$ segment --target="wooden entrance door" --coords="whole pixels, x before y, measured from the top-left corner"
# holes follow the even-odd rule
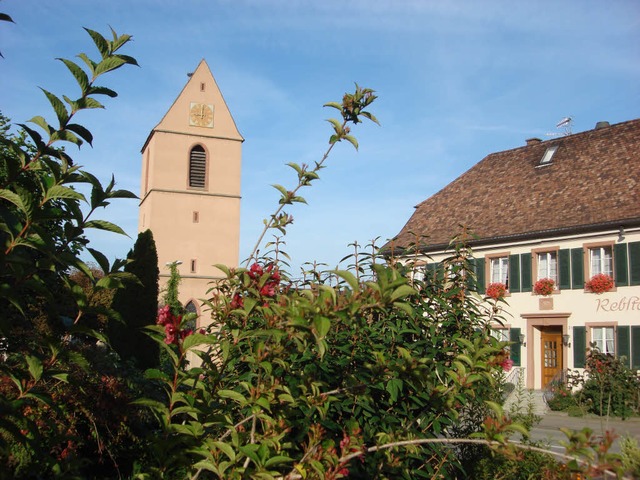
[[[543,388],[552,380],[554,376],[562,370],[563,366],[563,358],[562,331],[541,331],[542,359],[542,386]]]

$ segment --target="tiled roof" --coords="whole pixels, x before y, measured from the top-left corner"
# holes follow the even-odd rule
[[[529,141],[527,146],[491,154],[437,193],[419,204],[414,213],[399,234],[385,246],[383,250],[405,248],[416,242],[417,235],[428,237],[421,241],[424,251],[441,249],[456,234],[460,233],[461,225],[471,229],[478,239],[475,243],[487,243],[509,238],[547,237],[555,234],[593,230],[608,224],[610,228],[640,224],[640,119],[634,120],[545,141]],[[559,146],[550,163],[543,166],[539,163],[550,146]]]

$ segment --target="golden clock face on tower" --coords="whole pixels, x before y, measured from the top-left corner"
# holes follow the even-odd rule
[[[193,126],[206,127],[213,128],[213,105],[194,102],[191,102],[190,106],[189,119],[189,124]]]

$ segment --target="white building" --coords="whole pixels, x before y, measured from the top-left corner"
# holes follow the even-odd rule
[[[424,236],[428,241],[419,248],[428,269],[433,269],[448,255],[445,251],[451,238],[460,231],[460,224],[468,228],[478,237],[472,241],[479,292],[484,294],[489,283],[506,283],[505,326],[495,325],[498,335],[515,342],[510,351],[515,365],[525,369],[527,388],[542,388],[562,370],[584,367],[588,347],[596,347],[603,352],[625,357],[629,366],[640,369],[640,123],[639,119],[612,125],[600,121],[593,130],[545,141],[530,139],[524,147],[491,154],[433,196],[420,203],[404,228],[386,247],[398,255],[407,250],[417,236]],[[604,293],[592,293],[587,283],[599,273],[611,276],[613,287]],[[553,293],[547,296],[535,294],[535,283],[542,278],[552,278],[555,284]]]

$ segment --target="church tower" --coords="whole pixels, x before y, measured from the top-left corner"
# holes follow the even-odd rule
[[[200,299],[204,298],[212,280],[221,278],[222,273],[213,264],[224,264],[232,267],[238,265],[240,224],[241,145],[244,140],[238,130],[222,95],[206,62],[202,60],[175,101],[159,123],[150,133],[142,149],[141,198],[139,210],[139,231],[152,230],[158,253],[161,291],[166,284],[170,272],[168,264],[179,262],[178,270],[182,279],[179,289],[180,301],[190,310],[200,314]]]

